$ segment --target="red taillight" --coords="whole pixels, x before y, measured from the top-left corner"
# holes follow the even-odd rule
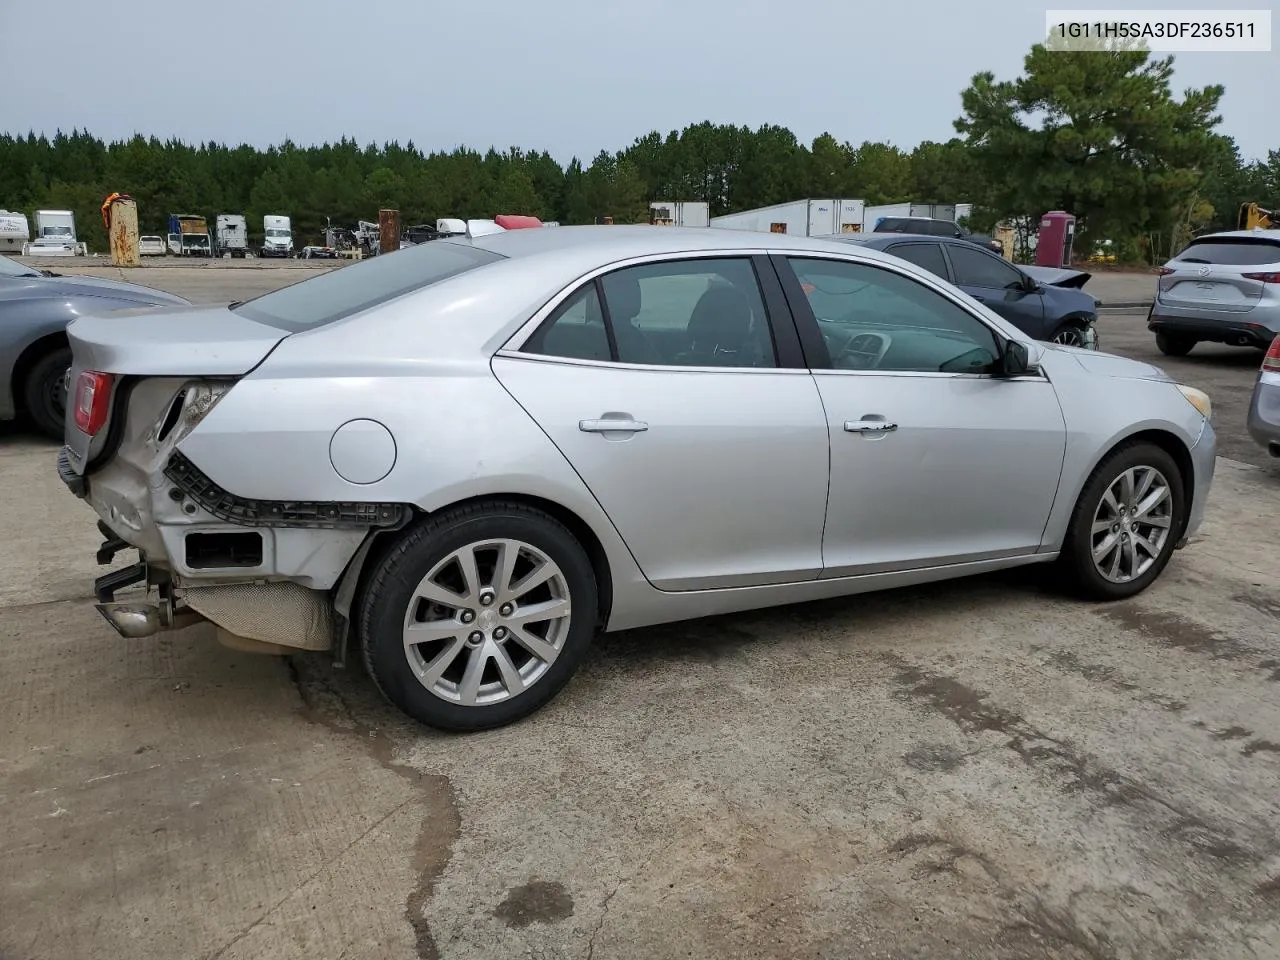
[[[74,417],[77,428],[89,436],[95,436],[106,423],[111,395],[111,388],[114,378],[112,374],[89,371],[81,372],[77,381],[74,393]]]
[[[1243,277],[1265,283],[1280,283],[1280,272],[1262,272],[1258,273],[1244,273]]]
[[[1280,336],[1276,336],[1273,340],[1268,350],[1263,359],[1261,369],[1265,371],[1280,373]]]
[[[1169,267],[1165,266],[1160,266],[1157,271],[1158,275],[1163,276],[1168,275],[1174,272],[1174,268]]]

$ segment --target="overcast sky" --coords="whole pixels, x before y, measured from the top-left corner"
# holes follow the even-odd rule
[[[0,0],[0,45],[7,68],[0,84],[0,129],[20,133],[81,127],[110,140],[140,134],[266,146],[287,138],[304,145],[351,135],[361,143],[411,140],[425,150],[462,146],[545,149],[561,161],[623,147],[650,130],[669,131],[697,121],[789,127],[805,144],[824,131],[851,142],[884,141],[909,149],[922,140],[950,138],[962,91],[975,72],[990,69],[1002,80],[1018,75],[1029,45],[1043,38],[1045,6],[1167,8],[1194,4],[986,0],[448,0]],[[1280,88],[1280,52],[1265,53],[1176,54],[1176,92],[1218,81],[1226,86],[1221,130],[1235,137],[1246,158],[1280,147],[1274,92]],[[1231,7],[1273,7],[1273,0],[1236,0]],[[1199,0],[1201,8],[1222,6],[1227,0]]]

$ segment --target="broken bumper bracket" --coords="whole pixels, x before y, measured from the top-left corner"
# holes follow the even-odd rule
[[[94,588],[98,603],[110,603],[114,601],[116,592],[132,585],[146,581],[148,576],[147,566],[145,562],[139,562],[129,566],[113,571],[95,579]]]
[[[96,562],[100,565],[108,565],[113,562],[115,556],[120,550],[129,548],[129,544],[109,527],[100,519],[97,525],[105,540],[96,553]]]

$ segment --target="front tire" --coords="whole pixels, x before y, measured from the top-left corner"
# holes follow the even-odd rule
[[[1124,599],[1139,594],[1154,582],[1168,563],[1181,534],[1186,515],[1184,485],[1177,464],[1168,453],[1151,442],[1139,441],[1121,447],[1109,454],[1092,473],[1077,502],[1066,536],[1062,558],[1080,593],[1087,599],[1107,601]]]
[[[404,712],[425,725],[448,731],[476,731],[503,726],[535,712],[559,692],[579,666],[596,631],[598,589],[593,568],[584,549],[564,526],[545,513],[517,502],[494,502],[452,509],[411,528],[376,564],[361,600],[357,625],[367,670],[385,696]]]
[[[1194,339],[1161,333],[1156,333],[1156,344],[1161,353],[1168,356],[1181,357],[1188,355],[1198,342]]]
[[[1078,324],[1070,323],[1064,323],[1052,335],[1051,342],[1058,344],[1081,348],[1086,348],[1088,344],[1085,329]]]
[[[25,410],[38,431],[51,439],[61,441],[65,434],[66,398],[65,378],[72,361],[72,351],[66,347],[53,350],[39,358],[28,372],[23,389]]]

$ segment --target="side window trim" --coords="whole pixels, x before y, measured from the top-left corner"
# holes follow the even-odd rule
[[[591,280],[601,312],[609,349],[609,363],[620,363],[620,354],[618,348],[611,314],[603,286],[603,277],[607,274],[600,274]]]
[[[920,284],[942,297],[988,331],[996,344],[998,361],[1003,354],[1008,335],[979,315],[946,291],[922,282],[920,278],[895,268],[889,264],[861,259],[855,256],[843,256],[798,250],[787,254],[777,252],[770,254],[795,319],[810,369],[862,376],[934,376],[963,377],[979,379],[994,377],[989,373],[944,372],[938,373],[914,371],[839,370],[834,367],[814,314],[804,293],[798,276],[788,261],[788,257],[849,263],[883,270]]]
[[[769,263],[771,256],[757,249],[694,251],[641,257],[612,263],[597,268],[556,293],[500,346],[494,355],[543,362],[616,366],[633,370],[687,371],[704,370],[745,373],[790,373],[811,368],[801,345],[801,326],[793,314],[778,271]],[[763,305],[775,354],[775,367],[704,367],[643,364],[626,362],[619,359],[612,318],[603,284],[606,276],[630,268],[668,263],[675,264],[726,259],[746,261],[751,267]],[[593,286],[600,304],[608,339],[611,359],[607,361],[587,360],[530,352],[525,349],[545,327],[555,322],[568,304],[583,290]]]

